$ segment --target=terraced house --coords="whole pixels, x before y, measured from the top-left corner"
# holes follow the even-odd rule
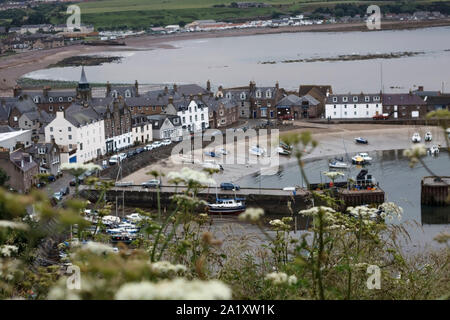
[[[240,102],[239,107],[239,116],[242,118],[276,118],[277,114],[276,105],[280,99],[284,98],[285,91],[279,87],[278,81],[273,87],[257,87],[255,81],[250,81],[249,86],[224,89],[220,86],[216,95],[219,94],[229,99],[233,99]]]
[[[381,93],[375,94],[366,94],[361,92],[360,94],[332,94],[327,97],[325,108],[325,117],[333,119],[343,119],[366,118],[371,118],[375,115],[383,113],[382,97]]]

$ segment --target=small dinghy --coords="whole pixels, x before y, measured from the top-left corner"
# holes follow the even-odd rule
[[[368,144],[368,140],[364,138],[360,137],[356,137],[358,138],[355,138],[355,142],[361,144]]]
[[[340,169],[347,169],[351,166],[350,165],[342,161],[335,160],[331,160],[329,163],[329,167],[331,168]]]
[[[434,145],[428,150],[428,152],[429,154],[434,155],[435,155],[435,156],[439,154],[440,151],[438,146]]]

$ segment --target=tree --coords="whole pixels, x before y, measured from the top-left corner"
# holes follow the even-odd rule
[[[9,176],[7,174],[4,170],[5,169],[0,168],[0,186],[4,186],[7,181],[9,180]]]

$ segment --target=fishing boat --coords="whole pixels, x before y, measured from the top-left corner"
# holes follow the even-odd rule
[[[432,134],[429,130],[428,133],[427,131],[424,137],[424,140],[427,141],[432,141]]]
[[[438,155],[440,151],[438,146],[437,145],[433,145],[428,151],[431,155]]]
[[[251,155],[252,154],[258,156],[263,156],[265,154],[265,150],[262,148],[261,148],[257,145],[255,146],[250,147],[249,151]]]
[[[358,138],[355,138],[355,142],[361,144],[368,144],[368,140],[364,138],[360,137],[356,137]]]
[[[290,151],[285,149],[281,147],[277,147],[277,153],[281,155],[290,155],[291,153]]]
[[[244,211],[245,211],[246,207],[242,199],[237,198],[233,199],[221,199],[217,198],[215,203],[208,203],[208,210],[209,214],[216,214],[231,215],[238,214]]]
[[[334,159],[329,161],[329,166],[330,168],[343,169],[347,169],[351,166],[348,163]]]
[[[358,165],[362,165],[366,163],[364,159],[358,155],[357,155],[353,157],[352,158],[352,163]]]

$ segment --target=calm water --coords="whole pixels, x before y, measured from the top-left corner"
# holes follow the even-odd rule
[[[399,91],[406,91],[419,85],[424,85],[426,89],[441,89],[443,81],[449,92],[450,80],[450,26],[411,30],[370,32],[324,33],[293,33],[178,41],[170,43],[177,49],[159,49],[147,51],[130,51],[115,53],[125,56],[121,64],[114,63],[98,66],[86,67],[88,80],[95,82],[133,82],[137,79],[141,83],[153,84],[166,83],[197,83],[204,86],[208,78],[215,85],[233,86],[246,84],[251,80],[255,80],[258,85],[273,85],[278,80],[281,86],[288,89],[298,89],[298,84],[331,84],[336,92],[380,91],[381,85],[380,67],[382,63],[383,85],[386,91],[395,91],[391,86],[400,87]],[[393,59],[379,59],[360,61],[295,63],[282,63],[278,61],[311,58],[327,58],[351,54],[379,54],[404,51],[425,53],[420,55]],[[41,70],[25,75],[36,78],[67,80],[79,80],[80,69],[69,67]],[[265,61],[277,61],[277,64],[260,64]]]
[[[373,160],[371,165],[365,166],[368,170],[379,183],[381,188],[386,192],[386,201],[393,201],[404,209],[403,222],[416,223],[421,224],[421,228],[413,227],[408,228],[412,236],[414,245],[421,246],[428,244],[434,244],[432,240],[436,234],[444,230],[450,231],[450,207],[422,207],[420,203],[420,183],[423,176],[429,175],[423,166],[419,164],[412,169],[408,166],[408,159],[402,157],[402,151],[378,151],[369,153]],[[236,182],[242,187],[248,187],[258,185],[265,187],[281,188],[287,186],[302,185],[302,178],[297,165],[290,165],[280,169],[277,175],[269,176],[251,175],[245,177]],[[308,178],[311,183],[329,182],[328,178],[320,174],[328,169],[328,159],[311,161],[305,165]],[[437,174],[450,176],[450,160],[447,154],[442,153],[437,157],[426,156],[425,161],[426,165]],[[361,168],[353,165],[349,174],[353,179],[359,172]],[[344,177],[335,181],[345,181]]]

